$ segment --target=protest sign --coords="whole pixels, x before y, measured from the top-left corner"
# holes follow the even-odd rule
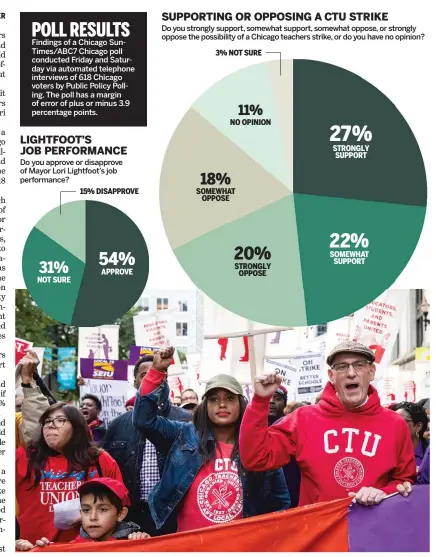
[[[354,317],[354,329],[351,337],[353,341],[360,342],[375,352],[375,363],[381,365],[382,367],[386,365],[390,357],[391,352],[397,336],[401,320],[402,312],[407,302],[407,298],[410,294],[410,290],[387,290],[383,294],[360,310]]]
[[[415,349],[415,371],[416,395],[418,400],[430,397],[430,347],[419,347]]]
[[[97,327],[79,327],[78,332],[78,357],[82,358],[114,360],[118,359],[119,325],[104,325]]]
[[[127,380],[128,372],[128,362],[124,360],[100,360],[86,359],[80,358],[80,369],[82,377],[85,381],[85,385],[80,387],[80,393],[81,397],[85,394],[93,394],[100,397],[103,409],[99,416],[107,425],[119,415],[125,412],[125,403],[127,399],[127,392],[128,384]]]
[[[296,400],[297,396],[297,385],[298,381],[297,368],[293,365],[291,359],[284,359],[278,360],[266,359],[264,363],[264,371],[268,372],[272,371],[281,376],[282,382],[288,392],[288,402],[292,402]]]
[[[128,364],[133,366],[137,363],[139,359],[145,356],[153,356],[154,352],[159,348],[155,346],[130,346],[129,351],[129,359]],[[175,350],[170,367],[168,369],[168,375],[179,375],[183,373],[182,367],[180,363],[179,356],[177,350]]]
[[[154,349],[163,348],[170,346],[175,346],[175,342],[170,330],[170,323],[168,317],[174,310],[161,311],[151,314],[139,314],[134,316],[133,321],[136,346],[139,347],[139,354],[145,355],[149,353],[152,354]],[[168,371],[169,375],[178,375],[183,373],[182,367],[177,350],[175,350],[173,358],[173,363]],[[138,355],[138,349],[130,346],[130,354],[129,363],[134,364],[133,359]]]
[[[304,353],[306,354],[296,355],[291,360],[296,369],[297,380],[296,393],[296,401],[305,401],[314,402],[317,394],[321,392],[323,388],[323,382],[322,375],[324,367],[324,359],[323,354],[309,352]]]
[[[19,362],[25,355],[25,350],[32,348],[33,344],[32,342],[23,339],[17,338],[15,338],[15,366],[17,366]]]
[[[34,351],[38,357],[39,363],[37,367],[37,371],[40,376],[42,376],[42,375],[44,360],[45,353],[47,349],[43,347],[32,346],[32,351]]]

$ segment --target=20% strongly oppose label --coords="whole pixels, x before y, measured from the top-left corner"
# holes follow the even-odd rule
[[[261,276],[267,276],[267,272],[271,269],[272,262],[260,262],[263,260],[269,261],[271,258],[271,252],[266,247],[255,246],[257,247],[247,246],[246,247],[240,246],[235,247],[235,254],[234,259],[238,261],[244,260],[249,262],[239,263],[235,263],[235,268],[238,272],[238,275],[242,277]],[[258,262],[252,262],[250,261],[257,258]]]
[[[54,209],[41,218],[29,234],[23,253],[23,274],[26,285],[36,304],[51,317],[63,323],[79,326],[95,326],[112,323],[130,309],[140,297],[147,281],[149,269],[148,250],[142,234],[130,218],[113,206],[94,201],[75,201]]]

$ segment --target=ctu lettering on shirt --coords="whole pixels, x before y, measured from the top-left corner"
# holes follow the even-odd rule
[[[214,472],[220,472],[232,470],[232,471],[237,472],[238,470],[236,463],[229,458],[216,458],[214,468]]]
[[[366,431],[363,432],[363,440],[360,429],[344,427],[340,433],[335,429],[331,429],[324,432],[324,448],[326,453],[333,454],[338,452],[345,444],[345,453],[349,453],[352,454],[360,451],[363,455],[371,457],[375,456],[379,443],[383,436]]]

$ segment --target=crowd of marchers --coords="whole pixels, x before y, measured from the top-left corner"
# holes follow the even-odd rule
[[[178,404],[171,402],[167,375],[174,349],[170,347],[141,358],[134,367],[134,385],[138,394],[126,402],[125,412],[106,426],[100,417],[102,406],[98,397],[89,393],[82,397],[80,407],[56,401],[36,374],[37,356],[30,349],[20,363],[16,402],[16,550],[23,551],[51,544],[93,542],[126,539],[140,539],[199,529],[300,506],[347,497],[364,506],[383,504],[384,497],[396,493],[405,497],[413,496],[413,483],[430,483],[430,401],[404,402],[382,406],[377,390],[371,385],[375,372],[374,353],[363,344],[346,342],[335,347],[326,359],[329,380],[313,404],[288,401],[288,393],[276,373],[259,373],[254,380],[252,401],[247,402],[242,386],[233,376],[221,374],[210,377],[201,399],[191,388],[182,392]]]

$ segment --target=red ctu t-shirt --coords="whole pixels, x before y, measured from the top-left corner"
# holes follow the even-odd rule
[[[54,528],[54,512],[53,505],[61,502],[78,498],[77,488],[85,481],[84,471],[75,471],[68,474],[68,463],[64,455],[49,457],[41,474],[41,482],[33,489],[33,479],[25,479],[27,470],[28,460],[25,449],[21,447],[16,450],[16,496],[19,508],[20,538],[27,540],[34,544],[36,540],[45,537],[50,541],[63,542],[68,542],[74,539],[78,533],[78,528],[62,531]],[[101,451],[99,461],[103,476],[115,479],[124,483],[117,463],[107,452]],[[92,466],[89,470],[87,480],[98,477],[97,468]]]
[[[236,465],[231,459],[233,445],[217,443],[216,458],[210,460],[200,469],[191,486],[187,492],[178,515],[178,532],[196,529],[228,522],[242,518],[242,487]]]

